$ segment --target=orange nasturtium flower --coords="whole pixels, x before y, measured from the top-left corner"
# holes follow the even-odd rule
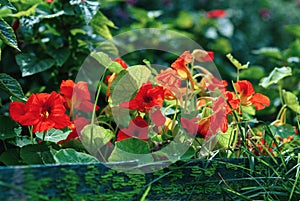
[[[141,116],[137,116],[135,119],[130,121],[129,124],[128,128],[124,128],[119,131],[117,135],[117,141],[118,141],[132,137],[136,137],[143,140],[147,140],[148,138],[148,124]]]
[[[255,106],[256,110],[261,110],[270,105],[270,99],[266,96],[259,93],[255,93],[251,83],[250,82],[246,80],[241,80],[243,81],[239,81],[234,84],[237,91],[238,92],[241,105],[245,106],[249,106],[251,105]]]
[[[63,80],[60,86],[60,93],[62,94],[66,101],[67,107],[71,109],[71,110],[75,109],[80,110],[84,112],[91,112],[93,111],[94,103],[91,102],[90,92],[89,91],[87,82],[80,81],[76,84],[71,80],[67,80],[65,81]],[[97,105],[96,110],[100,109]],[[71,112],[70,117],[72,114],[72,110]]]
[[[132,110],[137,110],[141,112],[148,113],[151,108],[155,107],[159,107],[159,108],[163,105],[164,99],[164,91],[163,87],[159,86],[153,86],[152,83],[148,82],[142,85],[136,95],[134,99],[133,99],[128,102],[124,102],[120,104],[120,107],[128,108]]]
[[[50,94],[44,93],[36,94],[32,94],[29,98],[26,103],[18,102],[11,102],[9,106],[9,110],[11,118],[19,123],[24,126],[33,126],[33,132],[41,132],[49,130],[53,128],[60,129],[67,127],[71,124],[69,116],[65,114],[66,110],[63,104],[64,102],[63,98],[58,94],[55,91]]]
[[[190,70],[189,72],[188,64],[192,62],[193,60],[193,58],[190,52],[189,51],[185,51],[180,57],[176,59],[176,61],[171,64],[171,68],[172,68],[177,71],[178,75],[183,79],[188,79],[190,75]]]

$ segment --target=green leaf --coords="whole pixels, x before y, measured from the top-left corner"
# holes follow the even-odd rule
[[[57,66],[61,66],[66,62],[69,57],[71,53],[69,49],[64,47],[62,48],[54,50],[56,49],[50,49],[49,54],[50,52],[50,56],[56,61]]]
[[[289,136],[296,135],[295,130],[293,126],[289,124],[282,124],[284,125],[279,125],[277,126],[271,125],[270,128],[273,132],[275,136],[278,136],[282,138],[288,138]]]
[[[48,130],[45,135],[44,140],[45,141],[53,142],[56,143],[58,142],[66,139],[71,131],[71,130],[67,129],[69,130],[66,131],[55,129],[54,128],[49,130]],[[42,132],[38,132],[36,133],[35,133],[38,138],[43,139],[43,137],[44,133]]]
[[[119,72],[123,70],[123,67],[117,62],[112,62],[108,67],[109,70],[114,73],[121,73]]]
[[[16,80],[10,76],[6,74],[2,73],[0,73],[0,89],[6,92],[10,95],[21,100],[26,101],[26,99],[23,92],[21,87],[17,80]]]
[[[30,137],[28,136],[17,136],[16,138],[9,140],[9,143],[19,147],[22,147],[27,145],[32,144],[31,141]]]
[[[291,92],[283,90],[283,96],[285,104],[292,110],[297,113],[300,114],[300,107],[298,99],[296,95]]]
[[[217,146],[220,148],[228,148],[238,139],[237,137],[237,133],[236,135],[232,126],[229,126],[229,127],[225,133],[221,133],[217,135]]]
[[[297,37],[300,37],[300,25],[296,25],[297,24],[293,25],[288,25],[284,26],[285,30]]]
[[[10,118],[6,116],[0,116],[0,120],[1,124],[0,129],[0,140],[4,140],[16,137],[16,136],[20,135],[21,131],[22,131],[22,127],[17,123]]]
[[[257,50],[253,51],[251,51],[255,54],[256,54],[272,57],[278,59],[282,59],[282,55],[279,49],[278,48],[268,47],[264,47]]]
[[[76,164],[83,163],[87,164],[88,163],[95,163],[99,162],[96,158],[90,155],[84,153],[78,152],[73,149],[64,149],[57,151],[53,156],[53,157],[56,163],[61,164]]]
[[[247,63],[243,65],[237,60],[229,53],[229,54],[226,55],[226,56],[235,67],[239,70],[243,69],[247,69],[249,65],[249,62],[247,62]]]
[[[115,147],[108,160],[109,162],[113,162],[128,161],[136,160],[141,164],[152,162],[153,162],[153,158],[150,153],[150,148],[147,142],[145,142],[142,140],[135,138],[132,138],[134,137],[122,140],[115,143]]]
[[[24,163],[29,164],[43,164],[45,163],[44,159],[48,158],[50,153],[50,150],[46,143],[41,143],[39,144],[33,144],[27,145],[22,147],[20,151],[20,155]]]
[[[102,52],[94,52],[90,54],[90,56],[97,60],[99,63],[100,64],[104,66],[105,67],[107,67],[113,62],[110,57],[106,54]]]
[[[149,80],[151,73],[151,71],[144,65],[136,65],[134,66],[130,66],[132,67],[128,68],[128,71],[131,76],[136,82],[137,86],[139,87],[144,83],[145,83]]]
[[[280,67],[282,68],[275,67],[273,71],[270,73],[268,77],[263,77],[259,84],[259,85],[265,88],[268,88],[270,85],[275,84],[282,79],[288,76],[290,76],[292,75],[292,71],[290,67]]]
[[[39,4],[35,4],[33,5],[28,9],[24,11],[21,11],[17,13],[11,14],[10,17],[20,18],[24,16],[28,17],[30,16],[34,16],[35,12],[36,14],[36,9]]]
[[[49,69],[55,64],[55,60],[53,59],[48,58],[44,59],[40,59],[33,53],[21,53],[23,54],[18,54],[16,57],[16,61],[20,68],[23,77],[35,74],[41,72],[45,71],[45,70]]]
[[[296,39],[298,40],[293,41],[289,46],[288,50],[286,51],[286,55],[289,57],[300,57],[300,39]]]
[[[256,111],[252,106],[242,106],[242,111],[253,116],[255,115]]]
[[[240,79],[251,79],[249,80],[253,79],[258,80],[262,78],[265,74],[265,72],[263,68],[258,66],[252,66],[240,72]]]
[[[86,125],[83,130],[81,136],[81,140],[86,149],[93,155],[95,156],[99,150],[99,149],[105,145],[115,136],[113,132],[111,130],[103,128],[103,127],[95,125]]]
[[[180,11],[180,12],[176,20],[176,25],[180,28],[187,29],[192,27],[193,25],[193,20],[191,15],[190,12],[184,11]]]
[[[0,156],[0,161],[3,163],[8,166],[19,165],[21,164],[20,159],[19,153],[19,149],[8,149],[7,151],[3,152]]]
[[[16,10],[16,8],[7,0],[0,0],[0,3],[2,7],[3,5],[12,10]]]
[[[107,39],[112,39],[112,36],[110,32],[108,27],[115,27],[114,23],[107,18],[99,11],[98,11],[96,15],[94,17],[90,23],[90,25],[94,30],[94,32],[102,36]]]
[[[4,43],[20,51],[19,47],[18,49],[18,44],[16,38],[16,37],[12,28],[11,27],[4,19],[0,18],[0,39],[4,41]]]

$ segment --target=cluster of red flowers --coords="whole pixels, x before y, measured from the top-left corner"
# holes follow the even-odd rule
[[[79,82],[76,84],[71,80],[67,80],[61,82],[60,89],[60,94],[55,92],[49,93],[51,94],[45,93],[31,94],[26,102],[26,103],[16,101],[10,103],[9,108],[10,115],[12,119],[18,122],[23,126],[32,126],[32,132],[44,132],[49,130],[53,128],[58,129],[62,129],[66,127],[70,127],[72,131],[66,140],[74,139],[79,137],[78,134],[81,130],[88,122],[84,117],[77,117],[71,122],[73,109],[80,110],[84,112],[93,112],[93,103],[91,102],[90,93],[88,89],[88,84],[85,82]],[[70,111],[68,116],[67,111]]]

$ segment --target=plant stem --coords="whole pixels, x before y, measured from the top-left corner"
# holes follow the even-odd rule
[[[31,144],[34,144],[33,139],[33,137],[32,126],[28,126],[28,129],[30,134],[30,138]]]

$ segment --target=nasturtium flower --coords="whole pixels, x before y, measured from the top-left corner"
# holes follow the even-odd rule
[[[117,135],[117,141],[118,141],[132,137],[135,137],[143,140],[147,140],[148,138],[148,124],[141,116],[137,116],[137,117],[129,122],[128,128],[124,128],[120,130],[119,131]]]
[[[206,15],[207,18],[220,18],[225,17],[227,16],[227,12],[225,10],[219,9],[215,9],[217,10],[212,10],[207,12]]]
[[[196,60],[200,62],[212,62],[214,58],[214,52],[210,51],[206,51],[201,49],[197,49],[193,51],[192,54],[192,55],[195,59]]]
[[[152,124],[153,122],[155,126],[162,126],[164,125],[166,121],[166,117],[164,116],[163,115],[160,109],[161,108],[157,108],[155,111],[154,109],[150,111],[150,113]]]
[[[212,111],[213,113],[211,115],[200,120],[198,124],[198,135],[202,136],[206,139],[210,138],[213,135],[217,134],[220,129],[223,133],[227,131],[228,127],[228,120],[226,106],[227,106],[226,101],[222,98],[224,97],[218,97],[214,102],[214,103],[212,107]]]
[[[185,51],[176,61],[171,64],[171,68],[172,68],[177,71],[178,75],[183,79],[188,79],[190,75],[190,70],[189,72],[188,64],[192,62],[193,60],[193,58],[190,52],[189,51]]]
[[[137,110],[141,112],[148,113],[151,108],[155,107],[159,107],[159,108],[163,105],[164,99],[164,91],[163,87],[159,86],[153,86],[152,83],[148,82],[142,85],[136,95],[134,99],[133,99],[128,102],[124,102],[120,104],[120,107],[128,108],[132,110]]]
[[[198,126],[198,122],[197,124],[198,118],[195,117],[191,119],[183,117],[180,120],[180,121],[182,128],[184,128],[187,132],[188,133],[191,135],[195,135],[197,134]]]
[[[259,93],[255,93],[255,92],[251,83],[252,82],[250,82],[246,80],[242,80],[235,83],[234,85],[239,95],[239,97],[241,105],[246,106],[248,106],[253,105],[256,109],[257,110],[261,110],[270,105],[270,99],[266,96],[263,95]]]
[[[32,94],[29,98],[26,103],[18,102],[11,102],[9,106],[9,110],[11,118],[19,123],[24,126],[33,126],[33,132],[41,132],[49,130],[53,128],[60,129],[67,127],[71,124],[69,116],[65,114],[66,110],[63,104],[64,102],[63,98],[58,94],[55,91],[50,94],[44,93],[36,94]]]
[[[91,98],[90,93],[88,87],[88,83],[86,82],[80,81],[77,83],[75,83],[71,80],[63,80],[60,86],[60,92],[64,98],[65,98],[67,107],[71,109],[71,110],[75,109],[80,110],[84,112],[92,112],[94,107],[94,103],[91,102]],[[100,109],[97,105],[96,110]]]

